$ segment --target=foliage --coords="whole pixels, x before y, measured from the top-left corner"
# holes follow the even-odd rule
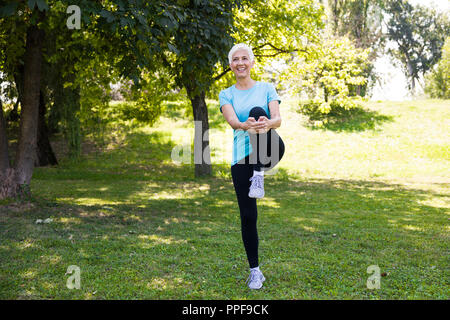
[[[74,1],[62,0],[54,0],[48,1],[41,0],[22,2],[9,2],[0,6],[1,23],[2,27],[0,35],[0,51],[2,58],[0,65],[1,76],[10,84],[6,90],[11,99],[18,95],[14,85],[15,75],[22,62],[24,53],[26,28],[32,23],[35,11],[45,10],[45,18],[40,26],[46,33],[44,49],[45,57],[42,80],[48,92],[50,112],[49,123],[53,131],[62,130],[75,156],[80,153],[80,140],[82,132],[92,132],[101,142],[105,124],[102,115],[109,100],[110,83],[132,79],[135,84],[132,89],[138,93],[140,89],[139,82],[141,77],[159,68],[161,64],[155,63],[155,54],[167,48],[167,36],[177,25],[169,9],[172,2],[164,1],[122,0],[96,1],[78,0]],[[68,17],[66,12],[68,5],[78,5],[81,9],[81,30],[69,30],[65,24]],[[146,108],[146,118],[154,122],[161,112],[158,107]],[[153,101],[152,106],[159,105],[161,94],[138,98],[138,103]],[[160,86],[161,91],[166,86]]]
[[[240,2],[235,0],[223,1],[217,1],[200,0],[196,1],[180,1],[171,10],[178,27],[176,31],[172,33],[172,37],[168,44],[169,51],[163,52],[162,58],[165,66],[174,77],[178,88],[186,88],[189,95],[195,96],[203,92],[207,92],[214,80],[215,67],[217,63],[225,63],[226,59],[226,55],[225,51],[229,48],[232,42],[231,33],[232,9]]]
[[[323,27],[323,7],[313,0],[297,0],[293,1],[271,0],[266,1],[261,0],[257,1],[251,1],[241,8],[235,8],[235,23],[236,31],[233,35],[237,42],[243,42],[252,46],[255,56],[262,62],[268,59],[293,52],[307,52],[309,44],[319,41],[320,37],[320,32]]]
[[[232,35],[235,43],[245,42],[252,47],[256,62],[252,72],[252,77],[257,80],[272,81],[279,85],[279,75],[275,69],[273,77],[267,78],[270,66],[273,62],[290,60],[293,52],[303,56],[312,53],[313,44],[318,43],[323,26],[323,7],[313,0],[299,0],[291,1],[271,0],[265,1],[260,0],[245,2],[243,6],[235,8],[233,14],[234,31]],[[221,90],[235,83],[234,75],[229,70],[228,59],[216,67],[218,75],[224,74],[214,85],[213,92],[217,94]],[[231,46],[226,49],[224,53],[228,53]]]
[[[161,68],[158,71],[154,72],[143,71],[140,82],[138,86],[130,82],[127,83],[121,88],[121,92],[126,100],[135,102],[132,104],[128,104],[128,107],[122,110],[123,119],[130,119],[134,118],[139,121],[147,123],[151,125],[155,123],[155,122],[163,112],[163,102],[172,99],[176,92],[172,90],[175,85],[171,76],[165,69]]]
[[[440,58],[445,39],[450,35],[450,22],[446,14],[436,12],[436,10],[421,6],[413,6],[405,0],[397,1],[387,1],[385,10],[388,14],[389,18],[386,23],[389,40],[395,41],[397,48],[387,50],[400,63],[409,82],[409,88],[414,91],[416,79],[417,81],[420,75],[423,75],[435,65]]]
[[[356,48],[348,38],[331,38],[324,41],[321,47],[318,47],[314,58],[307,59],[301,58],[295,58],[285,75],[285,81],[289,83],[291,93],[295,92],[308,99],[306,103],[301,103],[301,111],[309,115],[314,118],[325,116],[335,109],[341,108],[348,110],[357,107],[361,99],[357,96],[353,87],[366,84],[368,75],[365,72],[369,63],[368,59],[369,49],[364,50]]]
[[[426,75],[425,80],[426,82],[425,91],[430,97],[435,98],[446,99],[450,99],[450,38],[448,36],[442,49],[442,57],[435,67],[431,72]]]
[[[383,7],[383,0],[328,0],[327,5],[329,12],[329,19],[328,24],[334,36],[346,36],[353,41],[356,47],[363,48],[371,48],[373,53],[372,58],[375,58],[380,46],[383,42],[382,29]]]

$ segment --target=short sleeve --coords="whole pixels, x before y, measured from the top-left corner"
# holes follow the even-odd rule
[[[276,100],[280,103],[281,103],[281,101],[275,88],[272,84],[268,83],[267,102],[268,105],[269,103],[270,102]]]
[[[219,94],[219,98],[220,110],[222,113],[222,106],[226,104],[230,104],[232,105],[231,97],[227,94],[225,90],[222,90]]]

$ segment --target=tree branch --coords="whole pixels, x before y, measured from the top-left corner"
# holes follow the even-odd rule
[[[230,71],[232,70],[228,67],[222,72],[222,73],[213,78],[213,81],[217,81],[218,80],[225,75]]]

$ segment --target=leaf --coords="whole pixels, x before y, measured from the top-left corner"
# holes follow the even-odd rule
[[[17,10],[17,8],[19,4],[18,2],[10,2],[0,8],[0,17],[4,17],[11,16],[15,14]]]
[[[127,18],[123,17],[121,17],[120,20],[120,24],[123,28],[124,27],[128,24],[128,22]]]
[[[31,10],[33,10],[36,4],[36,0],[28,0],[27,2],[28,6],[30,9]]]
[[[179,50],[173,45],[169,43],[167,44],[170,51],[173,52],[178,55],[179,54]]]
[[[45,11],[50,9],[49,8],[47,4],[47,1],[45,0],[37,0],[36,2],[39,10],[41,11]]]
[[[99,14],[106,19],[108,23],[112,22],[115,18],[113,14],[109,11],[105,10],[101,10]]]

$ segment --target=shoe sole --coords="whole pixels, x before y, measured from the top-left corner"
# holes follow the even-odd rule
[[[259,198],[257,199],[262,198],[264,197],[264,193],[260,196],[254,195],[250,193],[247,195],[251,198]]]
[[[265,282],[265,278],[263,275],[261,279],[260,278],[261,282],[261,286],[257,288],[253,288],[249,287],[249,289],[254,290],[258,290],[262,288],[263,284],[264,280]]]

